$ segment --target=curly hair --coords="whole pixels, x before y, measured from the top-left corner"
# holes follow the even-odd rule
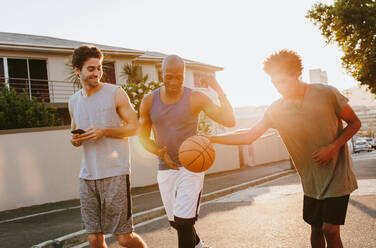
[[[95,46],[88,45],[84,45],[77,48],[75,49],[72,56],[72,64],[73,68],[77,67],[80,71],[81,70],[84,63],[87,59],[91,58],[95,58],[102,59],[103,57],[103,55],[99,48],[98,48]]]
[[[301,75],[303,67],[302,65],[302,61],[300,57],[296,52],[289,50],[281,50],[281,51],[274,53],[267,58],[264,62],[264,70],[268,75],[274,74],[283,73],[291,75]]]

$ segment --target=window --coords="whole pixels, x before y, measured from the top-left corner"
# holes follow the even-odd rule
[[[8,61],[9,84],[10,88],[15,89],[18,93],[22,93],[25,88],[28,92],[29,90],[28,73],[27,66],[27,60],[25,59],[9,59],[8,57],[7,63]]]
[[[49,102],[49,89],[47,73],[47,68],[46,61],[44,60],[35,60],[29,59],[30,76],[31,80],[31,88],[32,96],[36,97],[40,100],[44,99],[47,102]]]
[[[22,93],[24,89],[29,94],[39,100],[43,99],[47,102],[49,102],[49,92],[48,83],[47,68],[47,64],[46,60],[34,59],[20,59],[8,58],[7,60],[9,80],[9,87],[15,89],[17,93]]]
[[[107,83],[116,84],[116,80],[115,71],[114,62],[103,62],[103,72],[102,81]]]

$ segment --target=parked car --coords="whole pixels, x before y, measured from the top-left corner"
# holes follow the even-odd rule
[[[366,141],[371,145],[373,149],[376,149],[376,142],[375,138],[365,138]]]
[[[365,140],[357,140],[354,145],[354,148],[353,149],[354,153],[360,153],[358,152],[362,151],[372,152],[372,146]]]

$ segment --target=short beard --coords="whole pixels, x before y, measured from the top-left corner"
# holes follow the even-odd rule
[[[99,84],[101,82],[97,81],[94,82],[89,79],[90,80],[85,80],[85,85],[88,87],[92,88],[96,88]]]

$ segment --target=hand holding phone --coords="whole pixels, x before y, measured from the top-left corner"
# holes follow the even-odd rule
[[[86,132],[82,129],[74,129],[76,130],[72,130],[71,133],[74,134],[82,134]]]

